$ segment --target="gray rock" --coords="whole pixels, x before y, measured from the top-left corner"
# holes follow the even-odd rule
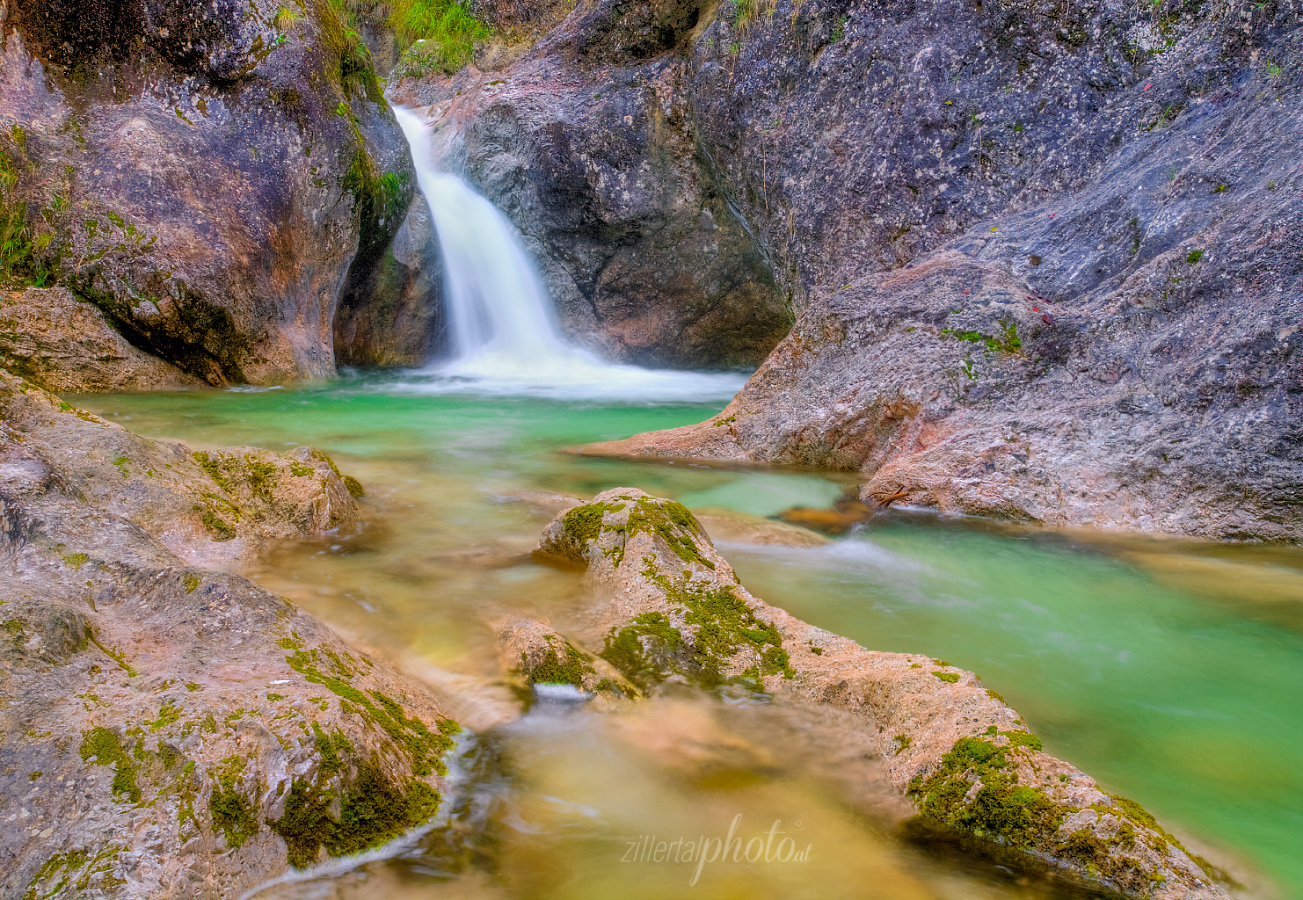
[[[689,108],[688,128],[715,166],[722,189],[753,230],[798,309],[797,325],[724,414],[700,426],[603,447],[604,452],[800,463],[863,472],[865,497],[1057,525],[1086,525],[1250,540],[1297,541],[1303,519],[1303,379],[1296,364],[1303,318],[1303,172],[1296,149],[1303,140],[1303,58],[1296,6],[1223,3],[1197,14],[1177,5],[942,3],[919,6],[815,1],[725,7],[699,31],[668,94]]]
[[[400,835],[436,813],[455,726],[421,688],[348,646],[315,620],[243,578],[195,567],[152,536],[194,496],[215,492],[210,477],[175,445],[154,444],[57,402],[39,387],[0,375],[0,803],[0,893],[7,897],[230,898],[293,867],[371,847]],[[301,534],[314,528],[314,517],[291,520],[288,507],[265,499],[264,524],[279,510],[285,530]],[[146,460],[159,466],[153,473],[136,467]],[[116,456],[126,447],[137,455],[129,461]]]

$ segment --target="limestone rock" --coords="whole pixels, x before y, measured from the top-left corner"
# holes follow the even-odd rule
[[[10,0],[0,12],[0,222],[21,250],[3,261],[11,276],[29,284],[62,286],[100,309],[129,342],[210,383],[268,383],[334,375],[332,319],[340,296],[369,281],[412,196],[410,158],[360,39],[346,30],[329,3],[222,2]]]
[[[447,757],[458,729],[422,688],[351,648],[309,616],[243,578],[194,567],[149,534],[203,492],[208,475],[183,448],[144,441],[58,403],[35,388],[5,375],[0,444],[0,822],[0,895],[233,900],[251,887],[288,869],[383,844],[429,819],[439,809]],[[248,478],[225,495],[245,502],[260,483]],[[115,465],[102,459],[121,450],[138,454]],[[300,457],[318,478],[329,465]]]
[[[536,553],[582,566],[597,598],[588,612],[588,646],[645,692],[671,681],[714,687],[732,683],[772,695],[775,703],[834,707],[851,714],[885,766],[889,780],[917,808],[919,825],[956,830],[1033,868],[1045,864],[1070,877],[1128,895],[1161,898],[1226,898],[1205,868],[1135,802],[1105,793],[1090,776],[1042,751],[1041,742],[1023,728],[1021,718],[970,673],[922,656],[872,651],[796,619],[748,594],[691,513],[679,504],[620,487],[558,515],[543,532]]]
[[[327,455],[303,446],[283,455],[249,447],[196,451],[182,444],[143,438],[64,402],[28,382],[0,370],[0,412],[7,430],[20,433],[23,447],[58,472],[64,483],[81,497],[144,529],[177,555],[195,565],[228,569],[261,553],[271,541],[349,527],[357,520],[355,493],[362,487],[339,472]]]
[[[118,390],[154,390],[195,386],[202,382],[158,358],[139,350],[113,329],[100,309],[79,300],[64,287],[0,292],[0,365],[51,390],[78,392]]]

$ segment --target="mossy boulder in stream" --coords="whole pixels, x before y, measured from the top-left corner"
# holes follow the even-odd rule
[[[0,837],[0,896],[232,899],[286,869],[378,846],[429,820],[441,807],[449,755],[459,728],[420,686],[345,643],[311,617],[243,578],[198,566],[170,550],[235,544],[202,538],[194,498],[222,498],[212,508],[241,514],[232,526],[249,551],[273,534],[304,534],[353,502],[328,459],[312,450],[290,458],[253,450],[194,453],[179,445],[144,440],[79,410],[8,374],[0,373],[0,739],[0,797],[23,799],[6,805]],[[280,479],[304,482],[303,508]]]
[[[892,784],[917,812],[909,828],[938,830],[960,837],[974,849],[1020,867],[1132,897],[1225,899],[1213,868],[1189,853],[1135,802],[1105,793],[1090,776],[1044,752],[1040,739],[1026,730],[1020,716],[970,673],[918,655],[870,651],[846,639],[808,625],[750,595],[688,510],[633,489],[619,488],[558,514],[544,531],[535,554],[583,568],[594,597],[578,650],[592,649],[649,695],[671,683],[768,695],[772,703],[841,710],[875,750]]]

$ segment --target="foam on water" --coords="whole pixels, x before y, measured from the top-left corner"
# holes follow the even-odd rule
[[[473,393],[542,397],[565,400],[618,400],[638,402],[690,402],[729,399],[746,382],[745,374],[652,370],[610,363],[564,340],[551,301],[517,230],[497,208],[457,175],[438,171],[426,123],[413,111],[394,107],[395,116],[410,145],[419,184],[429,205],[443,260],[446,309],[450,322],[452,357],[418,370],[388,389],[421,394]]]

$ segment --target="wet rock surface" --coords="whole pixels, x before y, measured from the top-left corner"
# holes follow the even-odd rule
[[[155,390],[193,386],[202,383],[170,364],[135,347],[113,328],[99,308],[80,300],[64,287],[0,291],[0,362],[9,370],[53,390],[73,392],[120,390]]]
[[[544,531],[535,554],[568,566],[581,566],[595,598],[577,640],[595,656],[618,669],[640,692],[655,693],[673,685],[747,690],[769,695],[775,704],[834,709],[849,716],[887,772],[887,778],[918,812],[910,826],[962,834],[979,848],[1023,866],[1126,895],[1165,898],[1227,897],[1204,861],[1192,857],[1138,803],[1107,793],[1087,774],[1047,754],[1016,713],[970,673],[922,656],[874,651],[800,621],[748,594],[691,513],[679,504],[621,487],[559,514]],[[512,626],[512,652],[532,635],[534,647],[520,650],[530,660],[558,647],[563,640],[544,626]]]
[[[153,0],[75,4],[12,0],[0,8],[0,219],[15,249],[3,262],[13,278],[37,286],[58,285],[97,307],[128,342],[212,384],[274,382],[325,377],[335,373],[332,322],[340,298],[369,284],[412,199],[410,158],[359,37],[345,30],[329,3],[178,3]]]
[[[736,223],[766,264],[797,323],[725,415],[693,428],[606,446],[606,452],[816,465],[864,473],[864,497],[1055,525],[1087,525],[1249,540],[1296,540],[1303,524],[1303,384],[1298,363],[1303,312],[1303,175],[1295,149],[1303,138],[1303,61],[1297,4],[1227,1],[1196,8],[1178,3],[884,3],[837,0],[739,2],[710,7],[678,3],[584,4],[507,69],[397,87],[455,133],[449,153],[531,236],[552,270],[600,271],[571,236],[640,195],[689,197],[687,177],[663,175],[653,149],[665,146],[729,212],[709,206],[716,224]],[[670,326],[642,312],[651,332]],[[673,264],[655,262],[671,285]]]
[[[143,440],[58,401],[34,386],[4,375],[0,451],[0,874],[3,896],[232,898],[287,869],[381,844],[426,821],[439,807],[447,756],[457,729],[422,688],[344,644],[320,623],[245,579],[199,567],[207,552],[185,523],[193,498],[219,494],[243,505],[245,537],[307,532],[326,525],[331,509],[351,510],[351,499],[324,459],[237,455],[251,473],[296,466],[312,469],[313,488],[296,504],[277,487],[255,512],[245,491],[259,492],[268,485],[226,468],[230,454],[209,456],[229,481],[224,488],[182,446]],[[184,559],[167,546],[193,550]]]

